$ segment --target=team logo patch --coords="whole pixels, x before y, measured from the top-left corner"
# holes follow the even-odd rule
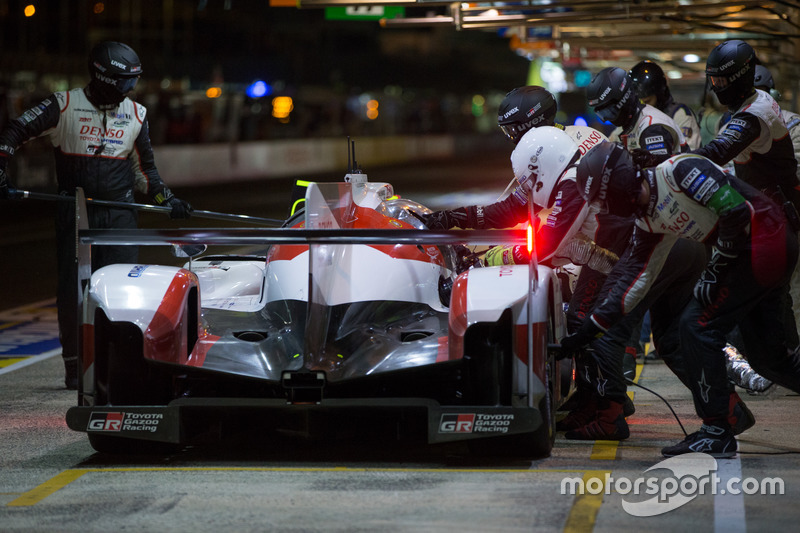
[[[100,413],[92,412],[90,415],[90,419],[88,425],[87,430],[98,431],[107,431],[116,432],[121,431],[124,417],[123,413],[116,412]]]

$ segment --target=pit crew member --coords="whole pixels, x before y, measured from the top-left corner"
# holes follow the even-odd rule
[[[88,198],[129,203],[134,201],[134,190],[147,194],[155,204],[171,207],[170,217],[187,218],[192,209],[188,203],[175,197],[162,180],[157,170],[151,145],[145,107],[128,97],[142,73],[141,61],[135,51],[126,44],[108,41],[97,44],[90,52],[88,66],[91,80],[86,87],[53,93],[12,121],[0,134],[0,182],[8,183],[6,172],[11,158],[24,143],[39,136],[48,136],[54,149],[59,195],[73,196],[77,187],[82,187]],[[58,283],[57,296],[59,331],[65,368],[65,384],[68,389],[77,389],[78,309],[74,203],[58,202],[56,220]],[[138,224],[135,210],[89,205],[88,210],[90,228],[135,228]],[[92,251],[92,270],[113,263],[134,263],[137,259],[137,248],[129,246],[100,246]]]
[[[696,116],[689,106],[675,101],[671,93],[667,79],[663,70],[657,63],[649,60],[643,60],[636,64],[629,72],[638,96],[643,103],[653,106],[671,118],[680,129],[685,139],[689,149],[695,149],[699,147],[701,142],[700,128]]]
[[[676,155],[655,168],[641,168],[627,151],[609,142],[595,147],[581,160],[577,170],[577,185],[585,199],[621,216],[633,213],[637,218],[632,250],[623,257],[607,281],[608,295],[575,334],[562,339],[562,345],[575,349],[600,336],[635,307],[650,291],[650,281],[665,269],[666,251],[683,242],[702,242],[712,247],[707,265],[694,284],[693,296],[677,318],[681,349],[688,379],[683,381],[691,389],[697,412],[703,421],[702,428],[674,446],[665,447],[661,453],[667,457],[693,452],[704,452],[716,457],[732,457],[738,448],[728,416],[730,396],[723,351],[727,334],[738,324],[753,366],[761,375],[800,392],[800,358],[796,352],[787,352],[780,301],[797,260],[798,246],[796,233],[792,230],[783,211],[770,198],[702,156],[691,154]],[[655,305],[650,308],[655,332],[658,320],[666,318]]]

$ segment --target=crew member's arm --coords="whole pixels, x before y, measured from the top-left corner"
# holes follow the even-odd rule
[[[164,183],[158,172],[149,135],[149,128],[143,107],[137,106],[137,113],[141,113],[142,126],[136,139],[130,157],[135,177],[135,183],[137,190],[149,196],[157,205],[171,207],[170,218],[189,218],[192,208],[189,203],[174,196],[172,192]]]
[[[633,150],[631,153],[634,160],[640,167],[651,167],[656,166],[678,152],[682,151],[682,147],[675,145],[675,133],[662,124],[652,124],[643,130],[639,138],[639,144],[640,148]]]
[[[591,314],[584,321],[575,333],[561,340],[562,346],[567,353],[575,351],[603,334],[632,310],[646,295],[663,267],[669,253],[677,239],[675,235],[650,233],[637,225],[630,245],[609,275],[600,293],[597,304]]]
[[[755,141],[761,135],[761,124],[757,117],[749,113],[739,111],[723,127],[716,137],[704,146],[690,152],[706,157],[718,165],[723,166],[733,159]]]
[[[60,112],[61,106],[54,93],[10,122],[0,134],[0,199],[10,198],[9,190],[14,188],[7,171],[11,159],[18,148],[28,141],[41,135],[56,126],[60,118]]]

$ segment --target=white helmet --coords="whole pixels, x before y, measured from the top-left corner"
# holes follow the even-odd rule
[[[568,168],[578,161],[580,154],[579,148],[569,135],[559,128],[551,126],[541,126],[532,129],[525,133],[511,155],[512,168],[516,179],[524,190],[532,194],[534,203],[544,208],[550,208],[554,201],[552,194],[559,180]]]

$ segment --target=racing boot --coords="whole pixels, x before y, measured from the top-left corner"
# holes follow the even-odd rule
[[[63,357],[65,368],[65,388],[69,390],[77,390],[78,384],[78,364],[77,357],[73,356],[71,357]]]
[[[597,407],[597,397],[590,391],[580,388],[577,393],[578,397],[578,405],[572,410],[561,420],[556,423],[556,431],[570,431],[581,427],[589,423],[596,417]]]
[[[599,405],[595,418],[587,424],[583,426],[565,433],[566,438],[572,440],[623,440],[628,438],[630,434],[628,426],[623,413],[623,403],[610,400],[603,400]]]
[[[633,402],[631,398],[626,395],[623,404],[623,414],[625,418],[632,416],[636,410]]]
[[[732,428],[733,435],[738,435],[755,425],[755,418],[753,414],[736,392],[731,392],[729,399],[729,407],[728,422]]]
[[[673,457],[679,455],[696,452],[708,454],[716,458],[729,458],[735,456],[737,449],[737,444],[733,432],[726,422],[719,424],[703,424],[700,430],[689,435],[682,441],[675,445],[666,447],[661,450],[664,457]]]

